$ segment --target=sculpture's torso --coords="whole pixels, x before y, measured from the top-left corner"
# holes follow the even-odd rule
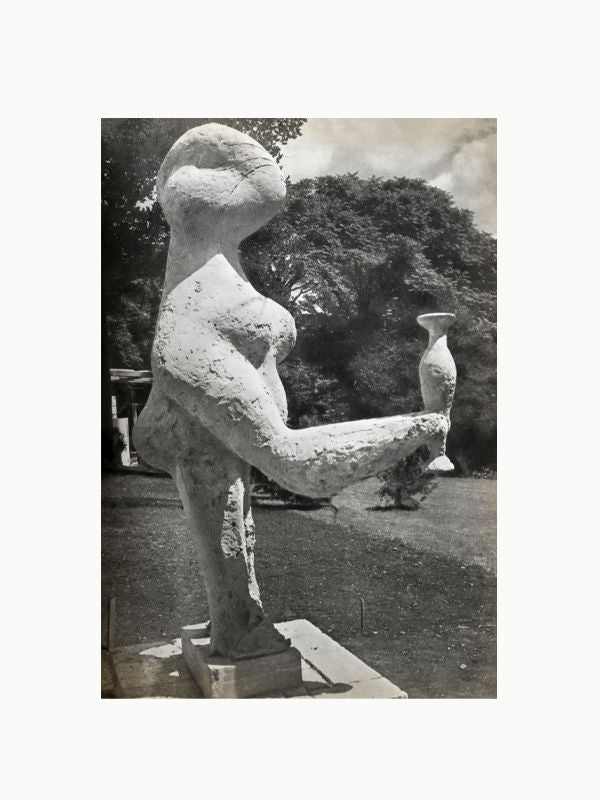
[[[167,328],[171,337],[180,337],[182,349],[190,342],[204,341],[208,349],[217,338],[240,353],[257,369],[284,420],[288,419],[285,393],[277,371],[277,364],[286,357],[294,345],[296,334],[293,318],[283,307],[259,294],[248,281],[241,277],[222,255],[217,255],[178,285],[164,297],[159,314],[157,337]],[[136,445],[142,458],[155,467],[172,472],[176,461],[185,463],[191,461],[198,467],[204,459],[208,470],[215,470],[215,456],[226,454],[226,450],[203,424],[162,392],[159,387],[154,386],[147,404],[136,426]],[[189,373],[193,375],[194,355],[190,352]],[[153,365],[157,356],[155,342]]]

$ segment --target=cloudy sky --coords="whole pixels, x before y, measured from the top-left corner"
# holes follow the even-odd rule
[[[402,176],[422,178],[452,194],[458,206],[475,211],[475,223],[482,229],[496,236],[496,119],[320,119],[314,118],[304,124],[300,138],[291,141],[283,149],[282,171],[293,180],[321,175],[357,172],[360,177],[380,176],[385,177]]]

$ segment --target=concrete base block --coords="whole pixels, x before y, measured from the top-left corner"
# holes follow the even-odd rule
[[[301,659],[299,652],[293,647],[281,653],[236,661],[209,654],[210,639],[207,635],[208,622],[197,625],[190,625],[182,628],[181,635],[183,659],[205,698],[218,698],[225,699],[258,697],[300,688],[302,684]]]
[[[202,698],[202,693],[186,667],[181,652],[181,643],[178,638],[169,643],[157,642],[118,648],[109,655],[113,677],[114,693],[115,698]]]
[[[306,620],[295,620],[274,625],[278,631],[291,641],[292,646],[288,651],[274,655],[234,662],[208,655],[210,640],[207,635],[207,623],[187,626],[182,629],[182,649],[185,662],[205,697],[241,697],[370,698],[406,698],[407,694]]]
[[[206,624],[186,626],[182,631],[182,637],[171,642],[159,642],[120,648],[110,654],[116,697],[123,698],[155,697],[174,698],[228,698],[255,697],[309,699],[344,699],[406,698],[407,694],[306,620],[302,619],[276,624],[276,628],[292,642],[292,648],[281,654],[235,662],[209,656]]]
[[[302,658],[303,688],[306,696],[316,699],[371,698],[405,699],[409,696],[401,689],[385,678],[307,620],[301,619],[278,624],[274,626],[298,649]],[[301,697],[302,693],[296,693],[293,697]]]

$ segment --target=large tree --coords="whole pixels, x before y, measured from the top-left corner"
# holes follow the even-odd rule
[[[284,212],[243,243],[244,266],[254,284],[293,312],[300,331],[298,347],[280,369],[288,390],[292,423],[309,424],[417,410],[421,405],[417,366],[427,340],[414,318],[427,311],[448,310],[457,313],[457,322],[450,332],[451,347],[458,367],[459,380],[449,444],[464,471],[495,464],[495,320],[496,240],[475,228],[472,212],[456,208],[451,195],[418,179],[362,180],[355,175],[317,178],[290,185]]]

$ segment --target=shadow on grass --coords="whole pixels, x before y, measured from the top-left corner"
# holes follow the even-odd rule
[[[257,501],[253,499],[252,503],[252,507],[267,511],[279,511],[279,512],[287,510],[304,511],[316,510],[322,508],[333,508],[332,504],[325,503],[313,504],[315,505],[281,501],[280,503],[276,502],[271,502]]]
[[[261,506],[255,509],[257,536],[256,559],[258,581],[265,610],[276,621],[306,618],[413,697],[495,697],[496,687],[496,581],[494,575],[479,566],[357,529],[350,530],[296,513],[283,506]],[[103,598],[118,598],[117,646],[177,637],[181,626],[208,618],[208,609],[198,560],[175,486],[160,479],[142,476],[118,476],[105,482],[103,490]],[[451,486],[438,510],[441,518],[456,512],[462,486]],[[364,631],[361,631],[360,598],[364,604]],[[471,493],[460,502],[472,502]],[[409,512],[402,519],[413,519]]]
[[[184,509],[180,500],[168,498],[150,498],[141,496],[139,497],[114,497],[103,501],[104,508],[177,508]]]
[[[343,693],[349,691],[352,687],[350,684],[340,683],[326,685],[316,682],[304,681],[303,684],[306,689],[312,694],[334,694]]]

